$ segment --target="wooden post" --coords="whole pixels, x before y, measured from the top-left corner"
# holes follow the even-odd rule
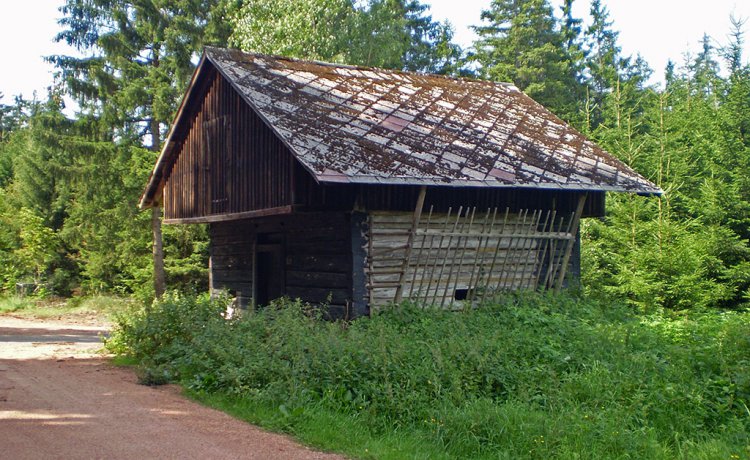
[[[159,204],[153,204],[151,211],[151,222],[153,238],[152,253],[153,257],[154,277],[154,282],[155,296],[157,299],[162,297],[166,290],[166,281],[164,263],[164,259],[161,214],[161,209]]]
[[[398,303],[402,300],[403,286],[410,259],[412,247],[419,223],[425,199],[426,191],[426,185],[421,185],[415,208],[410,232],[408,238],[401,270],[399,276],[399,280],[394,299],[394,303]]]
[[[565,254],[562,261],[559,276],[555,288],[555,292],[559,292],[561,288],[567,270],[567,266],[569,262],[577,234],[581,217],[586,199],[587,194],[584,194],[579,197],[577,208],[572,222],[570,234],[571,238],[568,243]]]

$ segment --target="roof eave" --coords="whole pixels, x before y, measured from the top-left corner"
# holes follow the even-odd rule
[[[312,174],[322,184],[340,184],[344,183],[351,184],[376,185],[420,185],[450,187],[481,187],[549,190],[595,192],[618,192],[633,193],[645,196],[661,196],[664,192],[659,187],[637,186],[630,187],[622,185],[570,183],[566,184],[556,183],[510,183],[493,180],[480,180],[450,179],[415,177],[391,177],[369,176],[346,176],[339,174],[328,175],[324,174]]]

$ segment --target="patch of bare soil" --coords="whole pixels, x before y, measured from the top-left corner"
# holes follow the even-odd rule
[[[90,321],[37,320],[0,316],[0,457],[16,459],[166,458],[199,459],[333,459],[342,457],[311,450],[284,436],[267,432],[215,410],[204,407],[181,396],[176,386],[150,387],[139,385],[132,370],[112,366],[100,352],[100,334],[106,333],[106,324]]]

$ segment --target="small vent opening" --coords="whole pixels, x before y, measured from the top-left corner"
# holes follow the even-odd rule
[[[454,299],[457,300],[465,300],[469,298],[470,297],[474,297],[475,291],[474,289],[464,288],[459,288],[454,291]]]

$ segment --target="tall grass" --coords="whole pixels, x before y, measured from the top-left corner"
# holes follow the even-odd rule
[[[462,458],[739,458],[750,456],[750,410],[750,313],[701,313],[690,317],[636,316],[624,307],[559,296],[510,295],[470,312],[452,313],[404,305],[349,323],[323,321],[317,311],[293,301],[281,301],[268,308],[230,321],[220,316],[225,303],[173,294],[141,314],[122,318],[108,346],[114,351],[136,358],[143,364],[145,381],[179,381],[194,395],[261,424],[295,433],[313,444],[366,458],[423,458],[428,444],[429,457]],[[325,433],[321,423],[371,435],[341,439],[346,430]]]

